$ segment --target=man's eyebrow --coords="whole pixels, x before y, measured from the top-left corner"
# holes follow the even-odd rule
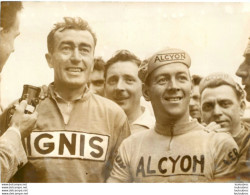
[[[188,73],[184,71],[180,71],[176,73],[177,75],[182,74],[184,74],[188,75]]]
[[[70,41],[63,41],[59,44],[61,45],[66,44],[71,45],[75,45],[74,42]],[[83,47],[81,46],[86,47],[92,48],[91,47],[91,45],[86,43],[80,43],[79,46]]]
[[[66,44],[70,45],[74,45],[75,44],[71,41],[63,41],[59,44],[61,45]]]
[[[119,77],[117,75],[113,74],[109,76],[107,76],[108,80],[110,78]]]
[[[213,104],[215,102],[212,100],[206,100],[208,101],[204,101],[202,102],[203,106],[205,104]]]
[[[219,99],[218,102],[225,101],[231,101],[231,99],[227,98],[222,98],[224,99]]]
[[[79,46],[83,47],[81,46],[86,47],[92,48],[91,47],[91,45],[86,43],[80,43]]]
[[[130,77],[135,78],[136,76],[128,74],[125,74],[122,76],[126,77]]]
[[[169,73],[161,73],[157,75],[156,74],[156,78],[162,76],[169,76]]]

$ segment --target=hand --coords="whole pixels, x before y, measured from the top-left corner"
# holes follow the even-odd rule
[[[41,91],[39,97],[42,101],[43,100],[47,97],[48,97],[49,93],[48,92],[48,86],[44,85],[41,87]]]
[[[209,123],[207,126],[207,124],[203,125],[206,127],[206,131],[209,132],[213,132],[211,131],[216,132],[227,132],[227,130],[226,129],[221,127],[221,125],[216,123],[217,122],[213,122]]]
[[[18,129],[19,129],[22,138],[23,138],[29,135],[31,132],[35,127],[36,122],[38,114],[35,110],[32,114],[25,114],[24,112],[27,105],[27,101],[26,100],[22,100],[20,104],[16,106],[16,110],[13,115],[10,122],[10,126],[14,127]]]

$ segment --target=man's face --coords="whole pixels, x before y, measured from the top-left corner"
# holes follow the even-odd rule
[[[194,85],[193,88],[190,101],[189,108],[190,115],[192,118],[196,118],[196,119],[200,120],[201,116],[200,105],[200,98],[199,85]]]
[[[245,90],[247,94],[246,98],[250,103],[250,54],[248,54],[245,59],[245,60],[239,67],[236,73],[236,75],[242,78],[242,85],[245,85]]]
[[[126,114],[132,113],[135,107],[136,106],[140,105],[140,98],[142,94],[142,84],[138,76],[138,67],[134,62],[128,61],[118,61],[110,66],[107,71],[106,81],[105,86],[105,93],[106,97],[112,100],[122,107]]]
[[[50,67],[54,69],[54,82],[58,87],[62,87],[66,86],[72,88],[79,88],[84,86],[88,81],[91,70],[92,72],[94,57],[94,40],[92,36],[89,31],[83,30],[79,30],[67,29],[61,32],[57,31],[54,36],[54,52],[51,54],[47,54],[46,58]]]
[[[243,110],[242,110],[240,101],[238,100],[235,92],[232,87],[231,87],[227,85],[223,85],[213,88],[205,88],[202,93],[201,96],[201,106],[202,118],[204,122],[208,124],[213,121],[220,125],[225,131],[231,131],[232,129],[236,129],[240,123],[240,117],[242,114]]]
[[[0,72],[2,71],[3,67],[11,53],[14,52],[14,41],[16,37],[20,34],[19,30],[20,18],[20,12],[17,12],[16,17],[15,23],[14,23],[12,27],[8,30],[1,29],[0,36]]]
[[[93,93],[103,96],[104,94],[104,71],[100,70],[101,71],[97,70],[93,70],[93,71],[90,75],[90,87],[89,85],[90,89],[94,92]]]
[[[165,65],[158,68],[153,71],[149,76],[149,85],[145,87],[144,93],[147,94],[149,100],[151,100],[155,115],[158,121],[161,120],[163,124],[165,119],[172,119],[176,120],[181,119],[185,116],[189,117],[189,108],[188,110],[189,105],[191,89],[192,87],[188,67],[181,63],[172,63],[174,64]]]

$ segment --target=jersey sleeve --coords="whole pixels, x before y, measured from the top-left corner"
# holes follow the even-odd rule
[[[222,179],[232,178],[234,175],[236,167],[236,165],[238,161],[239,154],[239,150],[237,145],[232,136],[226,133],[217,133],[213,136],[216,136],[216,144],[215,142],[213,147],[214,161],[214,178],[215,180]]]
[[[20,168],[25,164],[27,163],[27,157],[22,144],[20,136],[15,131],[8,129],[0,138],[0,153],[1,173],[1,182],[8,182],[9,180],[18,170]]]
[[[106,167],[105,176],[106,180],[110,175],[110,173],[113,167],[114,162],[118,149],[121,144],[123,140],[130,136],[130,129],[126,115],[122,112],[118,112],[117,117],[115,121],[115,125],[114,132],[112,138],[114,141],[114,145],[111,151],[111,154],[108,161]]]
[[[124,183],[132,182],[132,177],[130,173],[130,168],[129,163],[130,165],[129,158],[130,160],[128,153],[129,150],[131,145],[127,142],[129,140],[124,140],[120,147],[119,148],[117,153],[115,157],[113,168],[111,172],[110,176],[107,181],[109,183],[123,182]]]
[[[15,101],[8,106],[3,112],[0,116],[0,135],[4,135],[3,134],[8,128],[9,117],[9,113],[14,104],[18,103],[18,100]]]

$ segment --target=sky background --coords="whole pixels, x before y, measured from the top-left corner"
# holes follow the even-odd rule
[[[131,51],[140,58],[143,59],[160,49],[167,47],[181,48],[190,54],[192,62],[191,69],[191,74],[198,74],[204,76],[213,72],[225,72],[231,75],[239,82],[242,81],[234,74],[238,66],[244,59],[242,55],[247,44],[250,33],[250,3],[170,3],[161,3],[139,2],[139,3],[127,2],[24,2],[24,8],[22,12],[20,29],[21,35],[15,40],[15,52],[11,55],[2,72],[1,90],[3,107],[5,107],[10,103],[21,96],[23,85],[28,84],[39,86],[45,84],[47,85],[53,81],[53,69],[49,68],[45,59],[45,55],[47,51],[47,46],[46,42],[48,34],[52,28],[54,23],[62,21],[63,16],[78,16],[88,21],[93,30],[97,36],[97,45],[95,55],[102,56],[104,60],[108,60],[116,50],[127,49]]]

